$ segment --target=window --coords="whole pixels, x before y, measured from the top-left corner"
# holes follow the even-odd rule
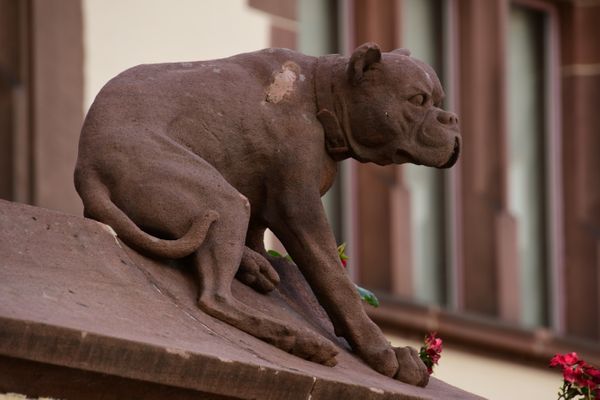
[[[407,164],[400,167],[403,173],[403,181],[409,193],[411,255],[413,299],[419,302],[443,305],[447,303],[446,286],[447,255],[446,246],[446,214],[445,209],[446,199],[445,192],[446,172],[432,168]],[[442,42],[443,19],[442,21],[443,1],[437,0],[405,0],[403,4],[401,37],[403,46],[411,50],[411,55],[433,66],[443,83]]]
[[[520,306],[521,314],[519,318],[522,324],[528,326],[546,325],[548,321],[547,297],[549,269],[547,225],[546,218],[547,213],[546,142],[546,109],[545,100],[546,94],[545,13],[516,5],[511,5],[509,14],[508,37],[508,135],[507,154],[508,172],[507,177],[508,209],[516,221],[516,239]]]
[[[382,300],[382,310],[369,310],[376,322],[405,331],[435,327],[468,341],[465,325],[492,346],[504,346],[508,337],[515,342],[514,352],[519,353],[527,345],[533,357],[552,340],[541,339],[535,334],[540,328],[575,347],[584,346],[569,336],[598,338],[598,225],[590,209],[598,197],[591,177],[597,176],[597,140],[594,109],[597,99],[597,65],[577,64],[585,58],[594,60],[590,49],[582,47],[596,27],[591,12],[600,8],[567,3],[560,6],[549,0],[475,1],[451,0],[405,0],[398,2],[355,0],[355,44],[376,40],[387,50],[400,46],[409,48],[413,55],[434,66],[447,94],[445,108],[458,113],[464,142],[460,162],[450,172],[412,166],[381,168],[360,165],[357,176],[357,241],[360,283],[376,292]],[[565,50],[562,59],[572,63],[559,70],[559,42]],[[560,132],[564,125],[569,130],[563,139]],[[558,21],[562,26],[559,38]]]

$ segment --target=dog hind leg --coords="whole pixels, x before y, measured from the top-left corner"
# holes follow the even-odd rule
[[[245,332],[269,343],[285,351],[306,359],[333,367],[336,363],[335,357],[337,351],[333,344],[319,334],[307,329],[297,329],[286,325],[282,322],[246,305],[235,298],[231,291],[231,285],[246,250],[244,243],[249,217],[249,206],[244,198],[242,202],[225,201],[219,209],[220,217],[213,225],[205,243],[197,251],[194,257],[200,285],[198,305],[204,312]],[[230,199],[242,199],[240,195]]]

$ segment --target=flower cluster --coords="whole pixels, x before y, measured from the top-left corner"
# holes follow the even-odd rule
[[[579,358],[575,352],[566,354],[558,354],[553,357],[550,362],[550,367],[562,369],[563,377],[563,384],[558,394],[560,400],[581,399],[579,400],[590,399],[600,400],[600,371]]]
[[[419,356],[423,362],[426,366],[430,375],[433,373],[433,369],[434,365],[437,365],[439,360],[441,356],[442,348],[443,343],[441,338],[437,337],[437,333],[433,332],[425,336],[424,345],[420,348]]]
[[[337,247],[339,257],[343,267],[347,267],[347,263],[349,258],[345,253],[346,245],[346,243],[343,243]]]
[[[375,294],[370,291],[355,284],[355,286],[362,300],[368,304],[374,307],[378,307],[380,303]],[[343,243],[337,247],[338,255],[340,259],[341,263],[344,268],[347,267],[349,257],[345,253],[346,245],[347,244]],[[267,252],[270,256],[275,257],[281,257],[293,262],[291,256],[287,255],[284,256],[274,250],[268,250]]]
[[[379,301],[375,295],[375,294],[370,291],[355,284],[355,286],[362,300],[368,304],[374,307],[379,307]],[[337,247],[339,257],[343,267],[346,268],[348,263],[349,257],[345,254],[346,244],[347,243],[343,243]]]

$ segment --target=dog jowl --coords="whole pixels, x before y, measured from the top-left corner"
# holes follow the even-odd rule
[[[198,275],[198,306],[205,312],[296,356],[334,367],[338,350],[331,342],[311,330],[293,328],[238,301],[231,293],[231,283],[235,278],[264,294],[276,288],[280,278],[269,262],[262,240],[266,227],[272,230],[286,247],[334,324],[336,334],[344,337],[360,357],[376,371],[405,382],[423,386],[428,382],[427,370],[412,347],[393,348],[367,314],[338,257],[334,236],[325,216],[320,197],[329,189],[336,175],[338,161],[348,158],[385,165],[410,162],[440,168],[452,167],[458,157],[461,143],[456,115],[439,108],[444,95],[435,71],[403,50],[382,53],[376,44],[368,43],[357,48],[350,58],[338,55],[312,57],[284,49],[271,49],[210,61],[143,65],[127,70],[108,82],[98,95],[88,113],[81,134],[75,177],[75,184],[84,204],[85,215],[112,226],[124,243],[148,255],[170,259],[190,256]]]

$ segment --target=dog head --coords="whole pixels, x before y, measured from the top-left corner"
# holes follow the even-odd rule
[[[378,46],[373,43],[366,43],[355,50],[350,59],[346,70],[349,92],[346,100],[347,108],[347,116],[350,127],[347,139],[352,156],[362,162],[373,162],[380,165],[409,163],[420,164],[441,168],[449,168],[457,161],[461,143],[457,116],[440,108],[444,95],[439,79],[431,67],[421,61],[411,57],[407,50],[401,49],[382,54]]]

